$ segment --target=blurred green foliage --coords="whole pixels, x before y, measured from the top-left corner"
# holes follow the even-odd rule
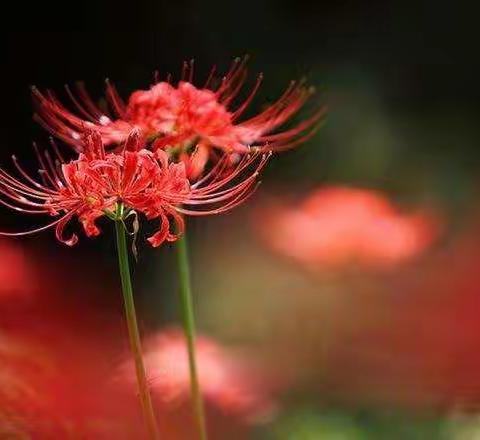
[[[351,410],[338,410],[309,406],[298,408],[281,416],[277,421],[264,432],[258,434],[260,438],[267,440],[413,440],[449,440],[457,438],[447,422],[440,418],[417,418],[406,414]]]

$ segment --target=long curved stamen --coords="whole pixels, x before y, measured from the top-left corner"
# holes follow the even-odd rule
[[[209,190],[214,190],[219,188],[230,182],[235,178],[252,163],[254,162],[260,153],[256,153],[245,157],[238,163],[236,167],[223,178],[219,177],[221,175],[215,176],[215,180],[212,181],[208,186]],[[262,168],[270,156],[270,153],[263,157],[261,163]]]
[[[233,100],[238,94],[242,88],[246,80],[247,76],[247,71],[245,68],[241,73],[239,78],[235,86],[232,86],[230,92],[223,97],[220,102],[226,107],[228,107]]]
[[[37,214],[48,213],[48,209],[43,209],[33,210],[27,209],[11,204],[0,198],[0,204],[4,205],[4,206],[9,208],[18,212],[29,214]],[[4,193],[1,190],[0,191],[0,192]]]
[[[17,192],[29,197],[40,199],[45,199],[50,198],[52,194],[37,190],[28,186],[17,180],[4,171],[5,170],[0,169],[0,184],[5,187],[15,192]]]
[[[308,132],[305,135],[284,144],[275,144],[275,151],[283,151],[288,150],[295,147],[296,146],[304,143],[313,137],[317,132],[320,127],[321,126],[315,126]],[[268,147],[263,147],[265,148],[261,150],[268,150]]]
[[[237,194],[241,193],[244,189],[249,187],[254,184],[261,170],[265,165],[268,160],[268,156],[265,156],[261,161],[256,168],[253,173],[236,185],[227,189],[221,191],[204,193],[205,194],[193,194],[188,203],[188,204],[193,205],[206,205],[206,204],[219,202],[236,196]]]
[[[18,236],[22,236],[31,235],[48,229],[54,226],[55,226],[63,220],[65,216],[59,219],[58,219],[53,222],[48,224],[41,227],[26,231],[20,232],[8,232],[0,231],[0,236],[14,237]]]
[[[0,167],[0,177],[4,178],[8,182],[12,184],[21,188],[27,189],[31,192],[39,194],[49,193],[52,194],[56,192],[45,186],[39,183],[29,176],[23,169],[19,164],[15,156],[11,156],[15,166],[19,172],[30,184],[34,185],[35,189],[29,186],[24,184],[18,180],[2,169]]]
[[[252,195],[258,186],[259,182],[255,186],[253,190],[249,191],[250,188],[248,188],[234,199],[227,204],[215,209],[201,211],[191,210],[179,207],[176,208],[177,211],[185,215],[198,216],[205,216],[214,215],[226,212],[231,210],[243,203]]]
[[[63,162],[64,164],[65,160],[60,151],[57,144],[53,138],[54,137],[50,137],[49,142],[50,140],[50,144],[56,155],[58,159],[62,164]]]
[[[262,155],[262,156],[254,171],[248,177],[244,179],[238,184],[224,190],[216,191],[212,188],[217,188],[217,184],[195,190],[183,200],[171,200],[176,202],[181,206],[176,208],[179,213],[190,215],[210,215],[228,211],[242,202],[248,195],[252,188],[255,184],[258,174],[265,165],[271,155]],[[223,202],[227,202],[216,208],[197,210],[188,209],[188,206],[209,206],[217,204]],[[222,180],[222,186],[230,182],[236,177],[237,173],[232,173],[231,177]],[[246,161],[249,165],[256,158]],[[246,166],[243,164],[238,168],[242,169]]]
[[[45,203],[49,200],[48,198],[38,199],[43,203],[39,203],[35,201],[30,200],[22,195],[22,193],[17,190],[14,190],[6,186],[2,183],[0,186],[0,193],[1,193],[12,201],[23,205],[40,209],[45,207]],[[29,195],[27,197],[33,198],[33,196]]]
[[[248,107],[255,96],[263,80],[263,75],[261,72],[258,76],[254,86],[249,95],[236,111],[234,111],[232,115],[232,121],[236,120],[246,109]]]
[[[91,116],[93,121],[100,123],[102,123],[102,118],[108,117],[104,112],[100,110],[98,106],[94,103],[83,82],[77,82],[76,86],[78,95],[84,104],[87,110]]]
[[[308,129],[316,123],[325,116],[326,110],[325,106],[316,112],[310,117],[291,129],[277,134],[263,136],[259,138],[261,142],[267,142],[269,143],[291,138],[304,131]]]
[[[118,117],[125,118],[126,110],[126,106],[123,100],[122,100],[115,87],[107,78],[106,80],[106,91],[107,99],[110,104]]]
[[[217,67],[216,65],[213,65],[210,71],[206,81],[204,84],[203,88],[207,89],[209,88],[215,74]]]
[[[89,120],[90,120],[94,122],[98,121],[97,112],[92,113],[87,110],[80,102],[71,90],[71,88],[67,85],[64,86],[68,96],[74,105],[79,111],[82,114]]]

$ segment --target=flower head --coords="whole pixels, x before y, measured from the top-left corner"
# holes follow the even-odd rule
[[[83,85],[79,83],[77,97],[67,88],[68,93],[78,113],[71,112],[50,92],[43,94],[34,87],[33,94],[38,106],[36,118],[44,127],[79,151],[83,149],[82,132],[93,129],[99,132],[105,145],[120,144],[125,141],[133,128],[138,129],[143,139],[152,143],[152,150],[163,149],[185,161],[191,174],[195,177],[200,173],[214,148],[230,153],[248,153],[250,146],[266,151],[277,151],[291,148],[305,141],[314,134],[317,123],[325,113],[322,107],[307,119],[290,129],[278,130],[303,107],[312,93],[312,89],[306,88],[302,82],[292,82],[280,98],[257,115],[241,122],[237,122],[254,97],[264,77],[259,75],[253,88],[243,102],[233,109],[233,101],[237,99],[247,78],[246,59],[236,59],[221,81],[215,85],[213,68],[205,84],[200,88],[193,84],[193,62],[184,64],[181,81],[174,85],[169,80],[157,82],[147,90],[134,91],[125,104],[113,85],[107,81],[106,96],[114,116],[106,113],[96,106]]]
[[[327,187],[316,191],[307,197],[299,208],[274,208],[262,214],[263,224],[268,224],[268,228],[261,228],[261,234],[273,248],[310,266],[336,267],[354,262],[364,266],[385,267],[407,260],[419,254],[429,246],[437,235],[437,223],[431,216],[424,213],[404,214],[399,212],[390,201],[378,192],[361,189],[338,187]]]
[[[162,149],[154,152],[140,148],[140,131],[133,130],[119,152],[106,152],[100,135],[96,132],[89,132],[84,136],[82,151],[76,159],[66,163],[54,144],[55,159],[47,152],[42,154],[36,150],[40,167],[39,178],[32,177],[20,165],[17,159],[13,158],[19,177],[0,169],[0,203],[19,212],[31,214],[49,214],[56,217],[54,221],[33,230],[17,233],[0,232],[0,235],[13,236],[30,234],[55,227],[57,239],[70,246],[79,240],[75,233],[65,237],[64,230],[68,222],[76,216],[80,222],[87,236],[92,237],[101,233],[95,221],[103,216],[122,221],[131,213],[142,213],[150,220],[154,219],[160,222],[159,230],[147,240],[155,247],[166,241],[175,241],[184,229],[182,215],[200,216],[224,212],[243,202],[252,193],[258,173],[267,161],[267,156],[257,152],[245,157],[233,167],[227,167],[228,158],[224,157],[204,177],[193,184],[188,180],[184,163],[171,163],[167,154]],[[171,221],[176,224],[176,231],[172,232]],[[251,168],[247,175],[243,175],[244,171]]]

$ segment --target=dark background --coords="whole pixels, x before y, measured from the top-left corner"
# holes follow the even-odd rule
[[[57,8],[44,4],[37,8],[28,6],[22,13],[25,25],[37,12],[36,25],[45,29],[68,27],[72,31],[49,31],[3,32],[1,50],[3,64],[2,153],[27,149],[32,138],[42,138],[41,132],[33,128],[28,85],[60,90],[64,83],[85,80],[95,96],[102,90],[104,77],[114,79],[125,93],[148,85],[153,71],[178,73],[183,59],[195,58],[200,78],[215,63],[226,67],[233,57],[250,53],[252,71],[264,71],[266,78],[264,89],[272,94],[279,93],[289,79],[308,74],[311,82],[326,91],[346,86],[360,88],[373,82],[387,111],[399,114],[448,113],[452,126],[465,112],[473,116],[477,113],[479,67],[475,9],[444,2],[354,2],[260,1],[246,0],[241,2],[162,1],[74,3]],[[475,155],[477,151],[460,141],[449,147],[458,154]],[[425,141],[423,148],[439,148]],[[337,110],[334,105],[331,111],[333,119]]]

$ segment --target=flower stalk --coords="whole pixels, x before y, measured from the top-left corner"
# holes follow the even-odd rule
[[[123,221],[123,212],[124,208],[122,204],[118,204],[115,223],[118,259],[124,301],[125,311],[131,349],[134,360],[139,394],[145,423],[149,436],[150,440],[158,440],[159,436],[158,429],[147,381],[142,351],[141,342],[136,316],[130,272],[125,227]]]
[[[198,375],[196,360],[195,344],[196,336],[194,310],[192,293],[188,252],[188,245],[185,231],[183,236],[177,240],[176,248],[179,283],[179,293],[184,331],[186,338],[187,344],[190,378],[190,384],[192,404],[194,416],[198,431],[200,440],[208,440],[203,400]]]

